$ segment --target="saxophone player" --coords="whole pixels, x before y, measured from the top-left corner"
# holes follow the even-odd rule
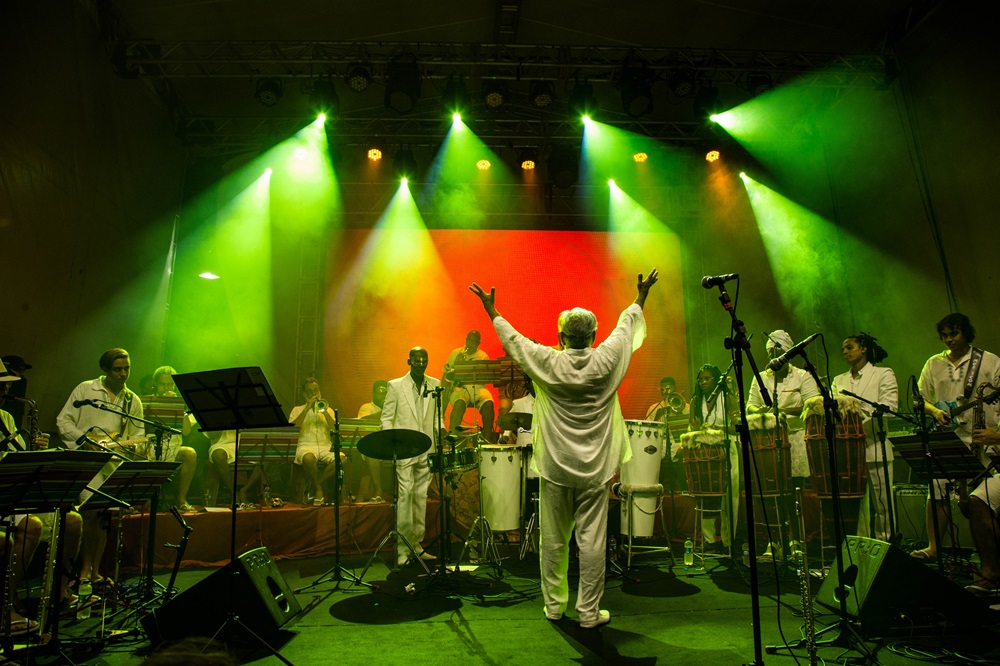
[[[52,532],[56,513],[37,515],[5,517],[4,522],[10,521],[14,526],[12,539],[3,543],[3,557],[13,555],[16,560],[9,571],[11,590],[17,590],[19,582],[32,559],[40,542],[47,540]],[[71,571],[79,551],[82,528],[80,514],[71,511],[67,514],[64,534],[63,563],[64,571]],[[22,437],[11,414],[0,408],[0,439],[9,440],[8,446],[15,450],[27,450],[28,446]],[[18,609],[17,601],[13,598],[10,614],[12,636],[38,630],[38,623],[23,616]],[[21,377],[11,372],[0,361],[0,406],[5,406],[11,398],[9,391],[14,382],[20,381]],[[32,427],[30,434],[30,448],[47,449],[49,442],[49,435]],[[77,600],[68,596],[68,577],[61,576],[60,600],[63,605],[70,605]],[[38,417],[29,413],[29,420],[34,424]],[[33,412],[33,403],[27,401],[30,407]]]

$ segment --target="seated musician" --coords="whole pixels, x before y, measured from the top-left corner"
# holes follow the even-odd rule
[[[479,410],[482,420],[484,437],[489,441],[496,441],[494,429],[495,410],[493,396],[483,384],[463,384],[455,380],[456,367],[465,362],[473,361],[488,360],[489,356],[479,348],[481,337],[480,331],[473,330],[468,332],[464,346],[453,350],[446,361],[443,372],[444,384],[444,395],[451,406],[451,413],[449,419],[449,428],[453,433],[462,423],[466,409],[470,404]]]
[[[716,365],[706,364],[699,368],[689,410],[689,430],[693,432],[699,430],[716,429],[726,433],[730,425],[735,423],[738,419],[734,413],[734,408],[738,408],[737,401],[730,395],[727,382],[723,381],[720,369]],[[722,498],[703,497],[703,506],[709,510],[721,508],[721,540],[723,549],[731,546],[730,511],[729,502],[721,502]],[[717,551],[716,542],[716,516],[703,517],[701,526],[706,548]],[[730,446],[730,482],[733,487],[738,487],[739,471],[738,441],[732,436]],[[738,494],[733,495],[733,512],[738,515]]]
[[[1,529],[13,530],[9,537],[0,541],[3,556],[7,564],[11,591],[16,595],[24,575],[41,541],[50,541],[56,512],[48,514],[4,517]],[[62,605],[69,605],[77,600],[68,594],[68,588],[80,547],[81,533],[81,518],[78,512],[68,512],[66,519],[64,538],[60,599]],[[14,416],[0,408],[0,439],[8,440],[5,450],[29,450],[28,446],[17,429]],[[25,618],[19,611],[18,599],[11,599],[10,624],[11,636],[37,630],[39,623]],[[20,377],[11,372],[0,361],[0,406],[5,406],[12,382],[19,381]],[[37,432],[29,448],[37,450],[49,448],[49,433]]]
[[[361,455],[369,475],[368,492],[360,492],[361,496],[372,502],[383,502],[382,470],[383,464],[382,460]],[[376,380],[372,388],[372,401],[364,404],[359,408],[358,419],[372,420],[376,423],[380,421],[381,414],[388,388],[388,382],[384,380]]]
[[[196,470],[197,454],[193,448],[183,445],[183,437],[190,434],[194,419],[190,414],[184,414],[182,428],[182,435],[171,435],[168,441],[164,444],[160,460],[181,462],[179,483],[176,500],[177,508],[183,512],[194,511],[194,507],[187,502],[187,494]],[[178,372],[170,366],[165,365],[156,369],[153,374],[155,389],[155,396],[160,397],[177,397],[176,388],[171,376]]]
[[[918,382],[920,394],[923,398],[925,411],[941,428],[951,428],[968,448],[973,444],[973,415],[968,410],[952,417],[951,410],[958,406],[958,402],[974,400],[978,389],[988,386],[1000,388],[1000,357],[990,352],[971,346],[977,333],[969,317],[960,313],[950,313],[936,324],[938,337],[947,349],[930,357],[923,367]],[[936,559],[939,535],[934,532],[934,518],[931,504],[928,500],[926,512],[929,547],[910,553],[918,559]],[[951,508],[944,480],[935,480],[935,497],[939,500],[937,522],[943,531],[951,522]],[[995,402],[982,407],[982,428],[997,423],[1000,413],[999,405]],[[986,466],[991,462],[986,451],[982,449],[979,460]]]
[[[128,352],[120,348],[112,348],[103,353],[99,360],[100,369],[105,373],[96,379],[80,383],[73,391],[56,419],[59,434],[67,449],[94,448],[87,441],[88,434],[97,433],[99,438],[131,443],[130,449],[144,446],[144,426],[140,421],[96,408],[92,403],[104,403],[122,413],[139,418],[143,418],[143,408],[140,398],[126,386],[131,366]],[[80,580],[90,580],[96,588],[103,580],[97,569],[103,557],[107,538],[107,512],[100,510],[83,510],[83,532],[80,561]]]
[[[690,413],[690,406],[676,390],[676,380],[672,377],[664,377],[660,382],[660,388],[661,400],[650,406],[644,419],[648,421],[666,422],[670,419]]]
[[[305,471],[315,494],[314,504],[319,507],[327,503],[326,483],[334,477],[336,470],[334,454],[332,450],[331,432],[336,426],[333,410],[322,399],[319,383],[315,378],[309,377],[302,382],[302,389],[306,402],[293,408],[289,416],[289,422],[299,427],[299,436],[296,450],[295,463]],[[319,462],[327,465],[321,477],[318,470]],[[341,452],[341,463],[345,455]]]
[[[1000,518],[1000,477],[987,475],[969,497],[969,513],[971,533],[980,559],[980,570],[975,580],[966,589],[974,594],[993,597],[1000,593]],[[987,452],[987,455],[1000,456],[1000,434],[995,429],[988,427],[973,431],[973,442]]]

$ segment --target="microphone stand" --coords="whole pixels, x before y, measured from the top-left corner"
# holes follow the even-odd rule
[[[889,466],[887,458],[887,434],[883,418],[886,413],[912,423],[916,422],[907,416],[899,413],[884,404],[869,400],[850,391],[842,390],[841,393],[854,398],[874,408],[872,415],[877,424],[877,435],[880,446],[882,467],[886,485],[889,483]],[[889,524],[889,543],[898,547],[900,538],[896,532],[892,494],[891,489],[887,485],[886,490],[886,507]]]
[[[445,480],[446,472],[444,468],[443,445],[441,438],[441,425],[443,421],[443,411],[442,404],[443,386],[425,388],[423,396],[432,395],[435,402],[434,411],[435,436],[434,440],[436,464],[439,497],[442,505],[439,512],[439,540],[439,562],[432,576],[449,573],[448,563],[451,558],[451,498],[447,492],[447,485]],[[460,563],[456,561],[453,572],[460,572]]]
[[[746,404],[747,400],[743,384],[743,359],[744,355],[748,358],[755,380],[760,388],[762,397],[766,407],[771,405],[771,399],[764,385],[755,361],[750,351],[750,345],[744,323],[736,317],[735,308],[723,283],[718,285],[720,293],[719,300],[722,306],[731,317],[731,336],[725,339],[724,346],[733,353],[733,362],[739,399],[740,413],[740,422],[737,427],[741,443],[741,459],[744,484],[747,489],[752,487],[752,474],[750,462],[750,452],[751,444],[747,422]],[[761,637],[760,616],[759,584],[756,558],[752,556],[749,565],[751,593],[752,627],[754,646],[754,666],[763,666],[763,650]],[[754,519],[753,501],[748,501],[746,507],[748,530],[748,547],[751,553],[756,553],[756,539],[752,527]]]
[[[836,441],[836,421],[839,417],[837,403],[819,376],[816,368],[809,359],[803,347],[799,351],[805,370],[810,374],[817,386],[823,399],[824,411],[824,425],[830,474],[831,496],[834,514],[834,536],[838,551],[835,558],[838,585],[834,590],[834,596],[838,602],[840,618],[837,622],[823,629],[820,634],[839,626],[841,630],[839,635],[827,641],[817,641],[816,645],[843,647],[848,650],[856,650],[864,655],[867,663],[878,663],[876,656],[867,646],[848,618],[847,607],[848,585],[845,579],[844,559],[842,555],[848,548],[843,534],[842,511],[839,488],[839,477],[837,468]]]
[[[341,443],[339,410],[334,409],[334,427],[331,433],[331,451],[334,455],[335,472],[334,477],[334,498],[335,550],[334,565],[308,585],[293,590],[294,595],[327,582],[335,582],[335,588],[339,588],[341,582],[350,580],[352,584],[361,584],[375,590],[375,586],[362,580],[352,572],[345,569],[341,564],[340,528],[341,488],[343,473],[341,458]],[[326,419],[325,414],[321,418]]]
[[[913,386],[913,405],[918,421],[918,432],[921,439],[921,444],[925,462],[925,471],[928,481],[928,489],[933,533],[938,571],[941,575],[945,575],[945,571],[941,543],[944,535],[941,533],[938,515],[938,508],[937,491],[933,471],[934,467],[930,446],[929,436],[930,432],[924,400],[920,393],[916,377],[911,375],[910,380]]]

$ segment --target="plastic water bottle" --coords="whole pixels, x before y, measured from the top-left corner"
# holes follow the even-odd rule
[[[90,618],[92,609],[90,603],[93,590],[92,585],[89,580],[84,580],[80,582],[78,590],[78,610],[76,616],[78,620],[85,620]]]
[[[265,507],[270,507],[272,504],[272,499],[271,490],[269,484],[265,484],[263,488],[263,503]]]
[[[691,538],[687,538],[684,543],[684,557],[683,561],[685,567],[693,566],[694,561],[693,550],[693,542]]]
[[[744,540],[742,550],[742,559],[744,566],[749,567],[750,563],[749,546],[747,541]]]

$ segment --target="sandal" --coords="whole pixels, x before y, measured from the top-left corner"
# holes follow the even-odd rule
[[[926,549],[917,550],[910,553],[910,556],[916,559],[923,561],[928,561],[936,559],[936,554],[931,553]]]
[[[11,637],[24,635],[38,631],[39,625],[37,621],[22,617],[21,619],[12,619],[10,623],[10,635]]]
[[[189,503],[185,502],[185,503],[176,507],[181,513],[193,513],[197,511],[195,507]]]

